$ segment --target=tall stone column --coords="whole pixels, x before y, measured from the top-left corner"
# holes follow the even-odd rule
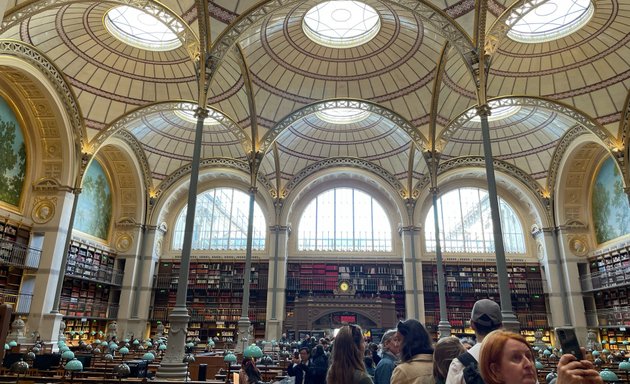
[[[156,240],[162,233],[154,226],[136,226],[134,230],[134,243],[129,252],[117,257],[125,257],[125,266],[118,318],[118,325],[121,335],[127,337],[144,338],[147,334],[146,326],[149,316],[150,303],[152,292],[153,277],[158,256],[153,257]]]
[[[278,225],[270,226],[271,240],[270,245],[271,257],[269,263],[269,272],[267,292],[267,298],[266,325],[265,338],[268,340],[278,340],[281,338],[285,316],[287,262],[287,243],[290,230],[289,226]]]
[[[419,257],[421,227],[411,225],[399,228],[399,233],[402,237],[403,249],[403,266],[405,286],[405,305],[407,314],[407,318],[413,318],[418,320],[423,323],[425,322],[424,305],[424,296],[422,281],[422,265]]]
[[[560,251],[560,247],[557,228],[544,228],[543,230],[534,234],[537,242],[538,250],[538,257],[544,272],[544,280],[547,286],[543,287],[548,296],[549,308],[558,308],[563,310],[551,311],[548,314],[550,320],[549,325],[552,327],[571,325],[571,316],[568,303],[566,285],[562,268],[562,255]]]
[[[586,340],[587,334],[587,324],[579,269],[578,264],[581,263],[588,264],[587,256],[589,251],[587,236],[588,232],[586,228],[574,228],[561,226],[558,230],[558,234],[560,258],[558,267],[559,273],[563,275],[566,286],[566,297],[570,324],[575,328],[580,340]]]
[[[58,312],[58,297],[56,302],[57,288],[62,282],[65,271],[65,261],[67,257],[64,252],[69,234],[67,228],[71,228],[72,212],[77,191],[73,192],[70,188],[56,188],[44,189],[35,197],[32,215],[34,222],[31,243],[34,247],[41,248],[39,267],[35,275],[32,301],[27,321],[27,333],[38,332],[42,341],[52,343],[55,347],[59,338],[59,333],[63,314]]]

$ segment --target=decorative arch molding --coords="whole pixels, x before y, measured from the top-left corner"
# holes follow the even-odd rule
[[[570,147],[575,143],[576,139],[589,134],[589,132],[585,127],[578,125],[566,132],[556,147],[556,149],[552,158],[549,170],[548,181],[548,191],[549,191],[552,204],[554,204],[556,199],[556,193],[559,174],[562,169],[562,164],[565,160]]]
[[[546,208],[544,213],[546,221],[551,222],[551,207],[549,203],[548,194],[539,183],[528,174],[519,168],[509,163],[494,158],[493,163],[494,169],[522,183],[535,197],[539,206]],[[482,169],[485,175],[485,158],[481,156],[475,156],[473,157],[464,157],[451,159],[442,163],[438,167],[438,177],[449,172],[459,170],[457,169],[472,168]],[[414,188],[423,192],[430,184],[430,176],[426,176],[418,182]]]
[[[138,108],[116,120],[94,137],[90,145],[95,149],[104,144],[111,135],[124,130],[132,122],[142,118],[147,115],[164,111],[184,111],[193,112],[196,110],[192,106],[198,103],[191,101],[168,101],[155,103]],[[250,139],[243,129],[229,117],[218,110],[208,106],[208,117],[218,121],[230,131],[241,143],[242,149],[245,155],[249,150]]]
[[[200,162],[200,169],[215,168],[222,168],[234,170],[241,172],[249,179],[250,177],[250,167],[247,162],[229,158],[213,158],[209,159],[205,159]],[[157,200],[162,195],[164,191],[169,190],[183,178],[188,176],[191,172],[192,164],[188,164],[178,169],[161,182],[154,191],[154,196]],[[257,181],[266,188],[273,195],[275,195],[275,189],[269,180],[263,174],[257,174]]]
[[[158,2],[142,0],[106,0],[107,2],[122,5],[126,5],[137,8],[150,8],[153,14],[168,26],[172,32],[176,34],[188,52],[192,60],[198,60],[200,51],[199,42],[197,36],[187,23],[177,14],[168,8]],[[0,25],[0,33],[41,12],[66,5],[77,3],[94,2],[89,0],[43,0],[39,1],[35,1],[20,7],[17,11],[4,16]],[[179,22],[184,28],[181,30],[173,26],[175,22]],[[167,15],[168,17],[160,16]]]
[[[433,5],[415,0],[383,0],[384,2],[404,8],[435,28],[435,32],[440,32],[463,57],[472,75],[472,63],[478,58],[472,41],[465,31],[444,12]],[[215,74],[224,57],[230,52],[230,48],[236,44],[242,34],[278,10],[303,2],[303,0],[269,0],[262,1],[248,12],[242,14],[225,30],[221,33],[209,54],[212,59],[209,64],[211,75]]]
[[[56,92],[63,105],[71,126],[77,148],[84,143],[86,136],[82,115],[74,94],[61,71],[46,57],[31,46],[22,42],[11,40],[0,40],[0,54],[10,55],[22,60],[32,65],[42,73]],[[76,153],[80,153],[79,149]]]
[[[312,316],[313,320],[312,323],[316,323],[321,319],[325,317],[339,312],[343,312],[344,310],[337,307],[329,309],[327,308],[314,308],[310,310],[314,313],[308,317]],[[378,319],[374,319],[379,315],[373,311],[372,311],[353,306],[352,308],[348,308],[347,311],[353,313],[360,315],[368,319],[378,325]],[[308,300],[308,298],[299,298],[302,300]]]
[[[630,183],[630,164],[627,163],[630,158],[630,91],[628,91],[624,105],[622,117],[620,124],[618,136],[621,138],[621,142],[623,146],[623,150],[622,150],[624,162],[623,177],[627,187]]]
[[[281,194],[281,198],[286,198],[299,184],[310,176],[328,168],[345,167],[361,169],[375,174],[389,184],[392,188],[396,190],[401,198],[406,198],[407,192],[403,185],[389,172],[376,164],[359,158],[339,157],[335,157],[322,160],[310,165],[302,170],[288,182]]]
[[[272,145],[280,134],[294,123],[309,115],[325,110],[335,108],[349,108],[358,109],[376,114],[390,121],[405,132],[419,149],[423,149],[427,145],[427,141],[420,131],[408,121],[398,114],[384,107],[369,101],[350,99],[336,99],[318,102],[302,107],[283,119],[264,135],[260,144],[260,152],[265,153],[271,149]]]
[[[137,139],[129,132],[125,130],[122,130],[115,133],[114,137],[119,139],[125,143],[133,152],[137,161],[140,166],[142,174],[143,183],[143,187],[145,191],[145,196],[147,196],[149,191],[152,187],[152,183],[151,172],[150,167],[146,155]]]
[[[618,147],[616,139],[609,134],[607,130],[602,127],[594,120],[586,116],[575,108],[559,102],[550,100],[540,97],[509,97],[507,98],[496,98],[488,100],[497,102],[499,106],[503,107],[512,106],[520,106],[545,109],[565,116],[571,119],[591,132],[603,143],[610,149]],[[448,141],[455,131],[463,127],[463,125],[474,116],[466,111],[456,118],[452,123],[448,124],[448,128],[443,131],[440,136],[441,140]]]

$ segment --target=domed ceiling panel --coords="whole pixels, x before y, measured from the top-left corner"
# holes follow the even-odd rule
[[[475,86],[473,79],[466,65],[463,61],[458,59],[459,55],[456,51],[451,50],[447,59],[447,63],[445,68],[445,72],[442,77],[442,82],[439,95],[438,112],[436,119],[436,134],[439,135],[446,125],[456,116],[470,109],[472,106],[477,104],[477,100]],[[429,133],[426,133],[427,138]]]
[[[312,114],[292,125],[279,135],[276,144],[278,149],[280,169],[283,185],[302,170],[312,164],[333,157],[359,158],[374,163],[387,171],[397,179],[406,180],[409,160],[410,139],[403,131],[382,117],[372,114],[360,122],[344,124],[333,124],[320,119],[316,114]]]
[[[425,121],[430,103],[432,82],[435,75],[435,65],[444,40],[441,36],[425,28],[425,24],[408,11],[394,9],[392,5],[372,1],[368,3],[378,11],[381,17],[381,30],[371,41],[354,48],[332,48],[319,45],[307,37],[302,28],[303,15],[316,3],[311,1],[266,18],[262,21],[261,28],[253,28],[240,38],[251,71],[259,117],[263,121],[278,122],[300,107],[325,99],[350,97],[374,101],[397,112],[414,123]]]
[[[499,48],[493,59],[489,80],[489,95],[500,95],[521,94],[536,95],[568,103],[580,109],[603,124],[620,121],[620,113],[630,85],[630,0],[607,1],[597,1],[594,14],[587,25],[566,37],[545,43],[525,44],[514,41],[506,37],[501,41]]]
[[[157,180],[156,184],[181,167],[192,162],[195,133],[195,123],[183,119],[173,111],[161,111],[148,114],[142,118],[135,120],[126,127],[141,143],[152,171],[152,177]],[[241,160],[245,160],[245,154],[240,139],[222,125],[218,124],[204,126],[201,158],[235,158]]]
[[[106,29],[103,22],[106,12],[112,7],[111,3],[75,3],[39,13],[21,23],[19,39],[33,45],[49,57],[66,76],[76,95],[85,118],[90,137],[97,133],[95,129],[100,129],[131,110],[155,101],[175,99],[194,99],[196,95],[196,80],[192,63],[184,48],[160,52],[149,51],[132,47],[114,38]]]
[[[554,151],[563,134],[575,125],[574,121],[561,114],[538,107],[526,106],[517,106],[515,111],[510,115],[495,121],[489,121],[490,133],[493,157],[511,164],[517,167],[539,182],[542,187],[546,187],[546,180]],[[484,156],[481,128],[480,122],[462,117],[461,123],[456,130],[450,131],[450,137],[444,137],[447,141],[442,153],[442,161],[461,156]]]

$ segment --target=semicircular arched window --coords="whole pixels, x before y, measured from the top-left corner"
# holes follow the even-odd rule
[[[392,236],[390,223],[385,211],[377,201],[365,192],[352,188],[334,188],[320,194],[309,203],[300,218],[298,236],[298,250],[303,251],[371,252],[388,252],[392,250]]]
[[[437,201],[441,248],[443,252],[464,253],[495,253],[495,246],[488,191],[477,188],[461,188],[444,193]],[[500,216],[505,252],[525,254],[525,239],[521,223],[513,208],[499,197]],[[434,209],[432,206],[427,215],[425,221],[426,252],[435,252],[436,245],[435,238]]]
[[[232,188],[218,188],[205,191],[197,196],[196,210],[192,244],[192,250],[246,250],[248,218],[249,195],[239,190]],[[263,250],[265,246],[266,226],[265,218],[259,206],[255,203],[254,210],[254,218],[252,250]],[[177,218],[174,230],[172,246],[174,250],[181,250],[183,245],[187,205],[182,209]]]

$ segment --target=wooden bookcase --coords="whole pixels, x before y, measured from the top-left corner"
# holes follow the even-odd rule
[[[618,328],[614,332],[619,332],[619,328],[630,326],[630,249],[625,245],[614,249],[603,250],[589,258],[589,270],[587,276],[582,276],[583,290],[593,296],[598,326]],[[602,339],[606,339],[605,335],[601,334]]]
[[[500,302],[496,266],[492,264],[470,262],[458,264],[445,263],[444,268],[446,284],[446,301],[448,318],[454,334],[461,336],[474,333],[470,327],[470,315],[474,302],[483,298],[487,298]],[[507,266],[513,311],[517,317],[523,331],[543,330],[545,337],[549,337],[549,326],[541,270],[539,264],[513,263]],[[423,283],[425,303],[425,320],[428,329],[437,333],[437,326],[440,320],[437,278],[437,266],[433,263],[424,263],[423,268]],[[533,332],[531,332],[533,342]]]
[[[209,338],[218,338],[219,343],[225,343],[230,337],[235,343],[238,339],[237,325],[242,309],[245,263],[241,261],[227,261],[215,262],[210,260],[190,262],[187,297],[187,305],[191,317],[188,330],[188,337],[198,337],[204,345]],[[168,328],[167,318],[169,311],[175,306],[180,264],[179,260],[163,260],[159,263],[156,287],[151,334],[155,333],[158,319]],[[264,338],[266,311],[268,263],[255,261],[251,265],[250,278],[250,298],[248,316],[253,326],[253,336],[257,339]]]
[[[116,254],[102,247],[73,240],[69,248],[65,274],[60,300],[59,309],[63,313],[66,324],[66,337],[71,340],[89,340],[99,338],[98,331],[106,332],[106,325],[109,320],[115,320],[117,316],[117,308],[119,295],[115,291],[120,289],[120,274],[115,269],[115,262]]]
[[[306,297],[312,293],[315,298],[332,296],[342,280],[350,284],[358,297],[374,297],[379,296],[383,299],[395,299],[397,316],[400,320],[405,317],[404,283],[402,263],[381,263],[319,262],[298,262],[287,264],[287,298],[286,303],[287,319],[294,315],[294,305],[296,297]]]

